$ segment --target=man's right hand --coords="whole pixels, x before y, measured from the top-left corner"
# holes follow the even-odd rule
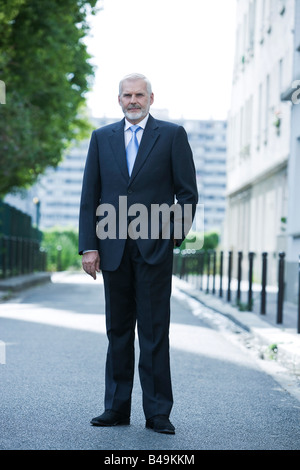
[[[100,257],[98,251],[91,251],[84,253],[82,256],[82,266],[85,272],[93,277],[93,279],[96,279],[96,272],[100,272]]]

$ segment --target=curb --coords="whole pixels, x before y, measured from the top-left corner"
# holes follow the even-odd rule
[[[0,295],[5,296],[9,292],[17,292],[36,285],[47,282],[50,282],[51,280],[52,273],[44,272],[36,273],[26,275],[22,275],[4,279],[0,281]]]

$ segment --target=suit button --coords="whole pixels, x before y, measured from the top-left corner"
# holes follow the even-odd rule
[[[134,193],[133,192],[133,190],[132,189],[128,189],[127,193],[130,194]]]

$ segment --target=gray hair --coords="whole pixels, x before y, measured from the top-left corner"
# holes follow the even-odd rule
[[[127,80],[137,80],[141,79],[145,81],[147,86],[147,91],[150,96],[152,92],[152,87],[150,82],[148,78],[145,76],[141,74],[135,73],[133,73],[126,76],[120,81],[119,86],[119,95],[121,95],[122,94],[123,82]]]

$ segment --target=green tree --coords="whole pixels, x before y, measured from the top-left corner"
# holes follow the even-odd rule
[[[0,170],[1,174],[0,197],[17,188],[26,187],[34,183],[37,177],[49,166],[55,167],[60,162],[63,152],[72,140],[81,139],[90,128],[88,120],[84,114],[85,94],[89,88],[90,79],[93,75],[93,68],[83,40],[88,31],[87,18],[88,13],[94,13],[97,0],[11,0],[7,2],[0,1],[0,23],[1,27],[0,46],[0,79],[6,83],[6,104],[0,106]]]

